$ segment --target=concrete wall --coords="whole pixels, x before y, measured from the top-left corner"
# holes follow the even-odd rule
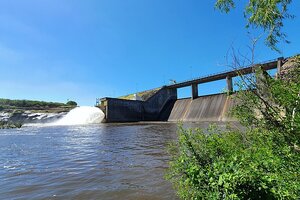
[[[225,94],[214,94],[216,95],[201,96],[194,100],[190,99],[180,99],[176,101],[174,105],[168,120],[173,122],[182,121],[188,121],[192,122],[201,121],[233,121],[234,119],[228,115],[229,111],[232,107],[234,103],[233,99]]]
[[[187,111],[190,110],[190,105],[192,101],[193,100],[189,98],[187,99],[180,99],[176,101],[172,109],[169,117],[168,120],[169,121],[177,122],[178,121],[184,121],[186,118]]]
[[[162,119],[161,118],[161,114],[162,110],[166,107],[168,103],[173,102],[177,99],[177,90],[175,89],[171,89],[163,88],[160,90],[154,95],[144,102],[143,106],[144,110],[144,121],[151,121],[164,120]]]
[[[105,114],[104,122],[125,122],[148,121],[154,121],[167,120],[169,115],[166,117],[161,115],[163,110],[164,113],[168,113],[167,106],[170,114],[172,108],[172,104],[177,98],[177,89],[169,89],[165,87],[161,89],[146,101],[128,100],[112,98],[105,98],[99,107],[102,109]]]
[[[111,98],[107,98],[107,104],[105,110],[105,115],[104,122],[132,122],[141,121],[143,118],[142,106],[143,102],[141,101],[126,100]]]

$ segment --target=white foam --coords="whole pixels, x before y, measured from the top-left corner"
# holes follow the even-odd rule
[[[61,119],[56,122],[51,123],[51,125],[79,125],[90,124],[101,123],[104,117],[104,113],[98,108],[97,107],[85,106],[81,106],[73,109],[66,115]]]

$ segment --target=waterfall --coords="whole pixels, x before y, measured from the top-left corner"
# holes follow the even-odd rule
[[[90,124],[101,123],[104,117],[104,113],[98,108],[97,107],[85,106],[81,106],[73,109],[67,114],[62,118],[56,122],[55,122],[50,125],[79,125]]]

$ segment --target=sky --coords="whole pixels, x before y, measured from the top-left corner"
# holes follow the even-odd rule
[[[197,0],[25,0],[0,0],[0,98],[41,100],[45,101],[66,102],[71,99],[82,105],[95,105],[95,99],[108,96],[116,97],[169,84],[170,80],[182,81],[188,79],[228,70],[228,53],[232,48],[248,55],[247,48],[251,43],[251,37],[256,37],[262,33],[258,30],[251,30],[250,35],[245,28],[246,23],[242,10],[246,1],[240,4],[230,14],[225,14],[214,9],[214,1],[208,0],[201,1]],[[290,12],[296,15],[295,19],[286,21],[283,31],[287,34],[291,44],[279,43],[280,53],[273,51],[265,46],[262,39],[258,42],[255,52],[255,61],[259,62],[278,58],[282,56],[287,57],[300,53],[299,18],[300,2],[294,1],[290,7]],[[225,81],[219,81],[199,86],[199,95],[222,91],[225,87]],[[190,87],[179,91],[179,96],[190,95]]]

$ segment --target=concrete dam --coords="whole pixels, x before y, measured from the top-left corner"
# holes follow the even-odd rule
[[[215,74],[169,85],[139,93],[143,94],[143,98],[134,100],[126,99],[127,97],[113,98],[107,97],[99,99],[97,106],[102,110],[105,115],[103,122],[128,122],[151,121],[165,121],[176,122],[180,121],[189,122],[212,121],[236,121],[230,114],[230,110],[236,103],[234,99],[235,94],[233,88],[232,78],[238,76],[253,73],[258,66],[265,71],[273,69],[277,69],[278,74],[284,61],[282,57],[278,59],[239,69]],[[226,80],[227,89],[227,93],[223,93],[201,96],[198,95],[198,85],[201,84],[219,80]],[[191,98],[178,99],[177,89],[184,87],[191,87]]]

